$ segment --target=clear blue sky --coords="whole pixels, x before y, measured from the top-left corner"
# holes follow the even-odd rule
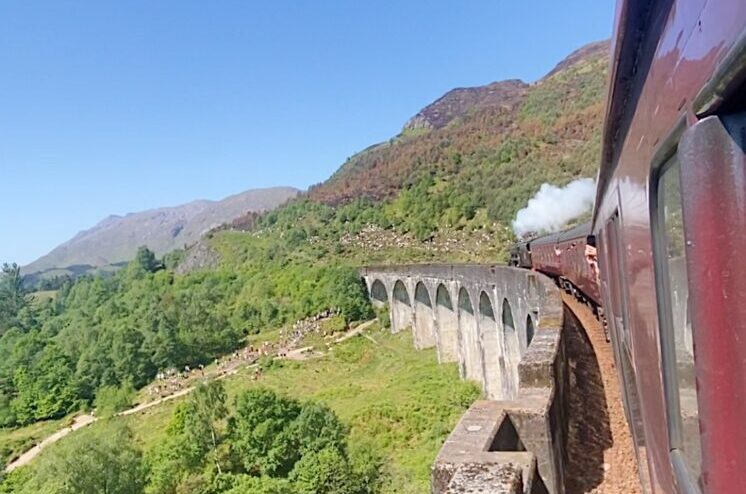
[[[610,0],[497,0],[407,1],[403,0],[291,1],[62,1],[0,1],[0,261],[29,262],[106,216],[181,203],[200,198],[215,199],[250,188],[287,184],[303,188],[326,179],[351,153],[396,134],[409,117],[449,89],[511,78],[535,81],[573,50],[586,43],[610,37],[614,3]]]

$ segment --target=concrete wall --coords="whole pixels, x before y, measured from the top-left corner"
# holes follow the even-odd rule
[[[432,488],[435,493],[460,492],[464,489],[479,488],[491,492],[564,493],[563,465],[566,430],[566,404],[565,393],[567,377],[562,337],[563,315],[560,294],[552,281],[540,274],[523,269],[493,265],[405,265],[362,268],[361,274],[375,303],[388,300],[392,318],[392,331],[397,332],[411,326],[417,349],[435,345],[440,362],[458,361],[462,377],[480,383],[487,399],[476,403],[468,410],[444,445],[433,468]],[[506,483],[510,488],[497,488],[497,479],[519,479]],[[381,287],[385,288],[386,296],[381,296]],[[534,334],[529,346],[529,333]]]

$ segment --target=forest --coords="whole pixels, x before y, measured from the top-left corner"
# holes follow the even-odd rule
[[[238,396],[230,412],[223,383],[215,380],[202,382],[189,397],[175,409],[166,428],[166,439],[145,455],[134,439],[131,430],[120,422],[96,424],[42,457],[32,472],[24,469],[9,476],[0,486],[0,493],[46,493],[69,494],[198,492],[202,494],[240,494],[244,493],[271,494],[365,494],[374,492],[379,481],[381,459],[368,449],[349,447],[348,429],[328,407],[311,401],[303,402],[261,388],[245,391]]]
[[[133,262],[114,276],[85,277],[64,284],[51,299],[40,300],[26,293],[18,266],[5,265],[0,276],[0,426],[7,427],[63,416],[74,410],[90,408],[100,388],[128,386],[138,388],[151,381],[158,371],[204,364],[243,345],[245,336],[332,308],[337,308],[348,322],[367,318],[372,314],[361,281],[353,268],[335,263],[304,264],[275,261],[258,256],[238,270],[226,269],[181,275],[166,267],[147,248],[142,248]],[[270,258],[277,250],[269,249],[265,253]]]

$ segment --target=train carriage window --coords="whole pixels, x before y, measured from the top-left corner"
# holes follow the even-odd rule
[[[669,416],[669,433],[672,451],[672,458],[680,480],[689,479],[693,484],[700,485],[700,441],[697,399],[694,366],[694,349],[689,311],[689,302],[680,177],[680,168],[677,158],[672,158],[662,167],[658,176],[655,208],[653,215],[656,246],[656,274],[658,286],[658,301],[663,365]]]

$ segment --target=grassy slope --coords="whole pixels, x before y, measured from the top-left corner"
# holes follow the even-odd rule
[[[389,479],[383,491],[390,493],[426,493],[429,488],[429,469],[441,445],[465,409],[480,393],[474,384],[460,381],[456,364],[437,365],[435,350],[414,351],[410,332],[392,335],[386,331],[374,330],[366,333],[376,340],[377,344],[364,337],[356,337],[334,348],[333,353],[321,358],[302,362],[286,362],[282,367],[269,369],[258,382],[250,379],[252,371],[245,370],[225,381],[231,403],[239,392],[254,386],[265,386],[301,399],[315,399],[327,404],[351,427],[351,441],[371,445],[385,454],[389,461],[386,467]],[[177,402],[172,401],[127,420],[146,450],[162,439],[166,425]]]

